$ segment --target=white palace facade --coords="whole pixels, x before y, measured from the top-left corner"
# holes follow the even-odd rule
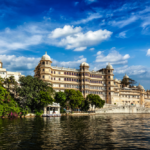
[[[143,86],[139,84],[138,86],[129,87],[125,87],[125,86],[121,84],[121,80],[114,79],[114,75],[113,72],[114,70],[111,64],[109,64],[104,68],[97,71],[91,71],[89,70],[89,66],[90,65],[85,62],[81,63],[79,69],[67,68],[63,67],[51,66],[52,62],[52,61],[50,57],[47,53],[43,55],[39,63],[34,70],[35,74],[34,76],[39,78],[47,82],[51,83],[56,92],[60,91],[64,92],[66,88],[67,89],[71,89],[80,90],[85,98],[88,94],[95,94],[99,95],[102,99],[106,101],[106,104],[121,105],[133,105],[146,107],[150,107],[150,92],[149,90],[145,91]],[[123,78],[129,78],[126,74]]]
[[[20,74],[22,73],[18,72],[13,72],[7,71],[4,67],[3,69],[3,64],[0,60],[0,77],[3,78],[9,78],[10,76],[14,76],[14,79],[18,82],[19,82],[19,78],[22,76],[25,76]]]

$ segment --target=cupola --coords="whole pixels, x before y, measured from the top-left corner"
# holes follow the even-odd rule
[[[113,69],[112,65],[109,63],[108,64],[106,67],[106,69]]]
[[[46,51],[45,53],[46,54],[42,56],[41,60],[50,60],[51,62],[51,59],[49,55],[48,56]]]

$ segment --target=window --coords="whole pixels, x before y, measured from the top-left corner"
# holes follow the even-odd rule
[[[60,77],[59,80],[60,82]]]
[[[54,79],[55,81],[55,78]]]
[[[45,62],[42,63],[45,64]]]
[[[110,78],[110,76],[107,77]]]
[[[55,75],[55,70],[54,73]]]
[[[45,63],[48,64],[48,61]]]
[[[111,83],[109,82],[108,82],[109,84]]]
[[[43,77],[44,79],[44,76]]]
[[[60,74],[60,72],[57,73]]]
[[[44,69],[43,70],[44,72]]]
[[[53,73],[53,71],[50,72]]]

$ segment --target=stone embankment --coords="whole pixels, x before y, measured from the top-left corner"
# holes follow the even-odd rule
[[[150,113],[150,108],[141,107],[133,106],[129,105],[131,106],[118,106],[106,108],[103,108],[96,110],[95,111],[96,114],[107,113]]]

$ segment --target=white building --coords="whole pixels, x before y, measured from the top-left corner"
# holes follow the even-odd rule
[[[0,60],[0,77],[5,78],[7,78],[11,76],[14,76],[14,79],[18,82],[20,77],[24,76],[23,74],[22,76],[20,72],[13,72],[7,71],[4,67],[3,69],[3,64]]]

